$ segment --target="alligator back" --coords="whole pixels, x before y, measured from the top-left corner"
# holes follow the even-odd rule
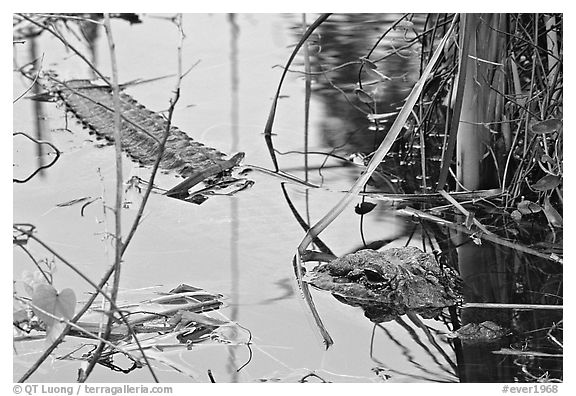
[[[121,138],[122,148],[136,161],[143,165],[152,165],[157,157],[161,140],[167,128],[167,121],[163,116],[148,109],[139,103],[128,94],[121,92],[120,97],[122,116]],[[67,107],[84,125],[88,127],[98,135],[113,142],[114,132],[114,108],[112,92],[110,86],[96,85],[87,80],[71,80],[56,85],[56,91]],[[178,128],[171,126],[170,132],[160,164],[160,168],[167,170],[174,171],[187,178],[222,163],[227,155],[214,148],[208,147],[194,140]]]

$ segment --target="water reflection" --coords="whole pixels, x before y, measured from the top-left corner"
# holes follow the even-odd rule
[[[464,308],[461,315],[463,324],[478,323],[489,320],[511,330],[511,336],[498,344],[480,345],[464,345],[461,364],[464,370],[461,380],[469,382],[492,382],[496,377],[501,381],[532,381],[538,378],[558,378],[562,376],[562,345],[551,334],[563,318],[562,309],[496,309]],[[555,305],[562,305],[562,284],[559,266],[541,259],[529,258],[511,249],[494,246],[476,246],[470,244],[466,249],[459,248],[462,275],[467,286],[466,301],[484,303],[489,302],[514,304]]]
[[[230,32],[230,80],[231,84],[230,97],[231,152],[238,152],[240,145],[239,124],[240,126],[239,105],[239,78],[238,43],[240,32],[240,28],[236,20],[236,14],[230,14],[228,17]],[[239,201],[233,198],[230,202],[230,270],[231,284],[230,295],[231,301],[230,320],[234,322],[239,322],[239,306],[241,303],[239,285],[240,268],[239,265],[239,244],[240,234]],[[238,370],[237,353],[240,346],[234,345],[229,345],[229,359],[227,365],[228,374],[230,375],[230,382],[238,382]]]
[[[44,136],[46,136],[45,129],[45,123],[44,119],[45,117],[43,109],[43,103],[37,100],[33,102],[35,124],[34,122],[36,140],[44,140]],[[37,49],[36,39],[32,38],[30,45],[30,59],[33,59],[39,62],[38,50]],[[43,145],[39,144],[36,146],[37,150],[37,167],[41,169],[42,165],[44,152]],[[40,85],[34,82],[32,88],[33,95],[38,95],[41,90]],[[35,67],[35,76],[37,76],[41,69],[42,65],[39,63],[39,67]],[[38,174],[41,178],[44,174],[44,171],[42,169]]]
[[[432,46],[429,39],[422,33],[428,30],[439,33],[451,18],[447,15],[399,14],[342,14],[333,16],[319,27],[315,42],[313,72],[316,78],[314,94],[324,105],[324,113],[320,124],[324,143],[333,150],[344,155],[357,154],[364,158],[376,149],[392,124],[422,69],[422,56],[429,56]],[[411,193],[430,190],[429,182],[439,170],[440,150],[444,134],[440,119],[437,125],[428,122],[423,113],[423,106],[417,106],[413,115],[377,173],[372,178],[369,184],[382,191]],[[439,81],[435,79],[429,83],[424,92],[433,92]],[[367,113],[379,114],[377,119],[368,121]],[[422,164],[421,155],[425,149],[427,160]],[[435,100],[425,96],[425,101]],[[417,129],[416,123],[422,123]]]
[[[375,49],[371,50],[382,34],[396,21],[403,16],[392,14],[345,14],[333,16],[318,28],[317,51],[313,56],[313,72],[317,75],[314,87],[315,97],[324,103],[324,114],[320,126],[324,143],[342,153],[358,153],[366,155],[372,153],[379,145],[395,118],[395,115],[418,77],[419,67],[419,45],[414,40],[414,32],[401,29],[390,31]],[[386,55],[386,61],[376,63],[379,72],[387,78],[380,79],[369,73],[371,69],[363,66],[362,58],[378,59]],[[391,115],[377,123],[370,123],[366,115],[370,112]],[[353,92],[358,87],[372,96],[373,102],[368,103]],[[414,46],[399,52],[394,50],[411,42]],[[386,191],[390,187],[385,183],[378,183],[378,187]],[[414,17],[415,23],[422,24],[422,17]]]

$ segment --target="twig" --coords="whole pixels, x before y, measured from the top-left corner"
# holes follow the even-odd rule
[[[504,239],[495,234],[486,234],[479,232],[475,232],[470,230],[466,227],[435,216],[413,208],[408,207],[406,208],[397,210],[395,213],[407,216],[413,216],[437,223],[484,240],[528,254],[543,258],[558,263],[563,263],[563,259],[555,254],[545,254],[528,247]]]
[[[562,319],[560,322],[556,323],[555,322],[551,328],[547,331],[547,337],[548,337],[556,344],[561,348],[563,348],[563,343],[558,340],[552,333],[553,330],[557,329],[559,324],[562,323]]]
[[[473,215],[467,210],[458,202],[444,190],[439,190],[438,193],[440,194],[466,217],[467,220]],[[494,234],[488,230],[484,225],[479,222],[476,218],[472,217],[473,222],[480,230],[486,234]]]
[[[116,199],[114,211],[115,217],[115,248],[114,271],[112,289],[110,299],[111,303],[115,304],[117,298],[120,280],[122,256],[122,235],[121,230],[123,190],[122,154],[121,131],[121,114],[120,91],[118,79],[118,73],[115,46],[110,22],[109,13],[104,13],[104,25],[108,42],[111,63],[112,75],[112,85],[114,109],[114,131],[116,170]],[[97,349],[87,367],[81,374],[79,382],[85,382],[100,358],[105,345],[107,345],[101,341]],[[111,333],[114,319],[111,315],[107,322],[103,337],[104,339],[108,339]],[[153,377],[156,383],[158,381],[153,371],[151,371]]]
[[[75,53],[96,73],[99,77],[109,85],[111,84],[106,77],[85,57],[82,53],[73,46],[58,33],[54,30],[50,29],[48,26],[41,24],[37,22],[25,15],[21,13],[16,14],[23,18],[44,30],[48,31],[63,43],[66,47],[71,49]]]

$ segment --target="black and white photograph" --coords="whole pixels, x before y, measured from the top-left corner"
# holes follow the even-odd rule
[[[493,384],[485,394],[504,395],[508,393],[562,394],[564,378],[563,242],[564,166],[563,92],[564,13],[489,13],[455,12],[415,13],[387,12],[384,3],[381,12],[299,12],[130,12],[116,13],[12,12],[12,21],[12,359],[12,394],[191,394],[194,384],[277,383],[381,384],[366,390],[397,395],[391,384]],[[446,385],[440,395],[458,391]],[[105,8],[89,4],[75,9]]]

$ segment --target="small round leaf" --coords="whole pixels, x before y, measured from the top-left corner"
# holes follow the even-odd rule
[[[551,119],[545,121],[539,122],[534,124],[530,127],[532,132],[538,134],[548,134],[556,132],[562,128],[562,121],[557,119]]]

